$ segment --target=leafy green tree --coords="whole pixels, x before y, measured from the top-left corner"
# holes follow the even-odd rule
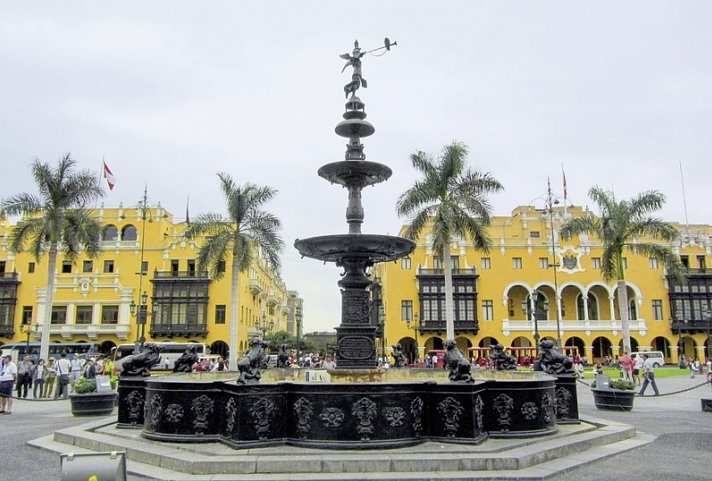
[[[264,210],[263,206],[275,196],[277,191],[268,186],[262,187],[249,183],[238,186],[227,173],[218,173],[220,184],[227,206],[227,217],[217,213],[207,213],[198,215],[185,230],[188,238],[204,237],[204,241],[199,249],[198,258],[198,267],[202,270],[208,270],[214,279],[220,279],[224,276],[226,263],[231,257],[231,279],[229,339],[229,363],[234,369],[239,356],[237,339],[239,300],[238,278],[240,273],[246,271],[261,251],[270,266],[278,272],[280,265],[279,254],[283,248],[284,243],[279,234],[281,222],[276,216]]]
[[[75,172],[76,161],[67,154],[59,160],[56,169],[37,160],[32,163],[31,169],[39,195],[24,193],[13,196],[2,203],[2,212],[11,215],[22,215],[23,217],[13,229],[10,236],[10,249],[15,252],[23,251],[27,242],[35,258],[39,263],[43,255],[48,254],[47,284],[44,310],[37,322],[42,324],[40,355],[44,360],[49,358],[50,324],[58,253],[62,251],[65,259],[74,261],[80,252],[84,251],[92,258],[98,253],[101,230],[101,225],[87,208],[88,204],[103,196],[103,192],[99,184],[97,175],[87,170]]]
[[[490,242],[486,228],[490,223],[491,208],[486,195],[500,191],[503,187],[491,174],[469,169],[466,165],[468,149],[463,143],[454,142],[444,148],[436,161],[425,152],[418,151],[411,155],[412,166],[424,176],[401,195],[397,203],[397,214],[411,218],[405,233],[407,238],[416,239],[427,227],[431,228],[434,252],[443,260],[445,283],[445,304],[446,336],[448,340],[454,340],[454,308],[450,246],[455,237],[470,238],[476,249],[488,252]]]
[[[670,243],[678,239],[679,233],[673,226],[657,218],[650,216],[664,205],[665,196],[657,191],[649,191],[641,193],[629,200],[616,201],[614,193],[595,186],[590,189],[588,196],[597,204],[600,213],[598,217],[590,216],[574,218],[565,223],[560,232],[561,237],[567,238],[584,233],[595,236],[602,242],[603,250],[601,269],[604,279],[608,281],[616,281],[623,339],[624,352],[631,352],[628,298],[625,279],[624,256],[627,252],[661,260],[668,272],[679,280],[683,279],[684,268],[679,259],[669,247],[653,241],[657,240]]]

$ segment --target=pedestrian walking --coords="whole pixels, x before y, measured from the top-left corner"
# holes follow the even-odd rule
[[[9,355],[4,355],[0,367],[0,414],[12,414],[12,392],[14,383],[18,380],[17,367],[12,361],[12,357]]]
[[[643,354],[643,362],[644,378],[642,386],[638,395],[643,396],[648,384],[651,384],[655,394],[655,396],[659,396],[659,391],[657,385],[655,381],[654,366],[653,362],[650,360],[647,354]]]
[[[39,398],[43,397],[44,386],[48,373],[45,363],[44,359],[40,359],[38,363],[34,368],[32,372],[33,388],[33,398],[36,399],[38,398],[38,391],[39,393]]]

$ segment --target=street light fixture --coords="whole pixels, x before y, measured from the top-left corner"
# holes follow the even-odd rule
[[[524,299],[522,303],[522,309],[533,322],[534,326],[534,336],[535,346],[538,348],[540,337],[538,322],[538,316],[539,308],[538,310],[539,297],[542,295],[536,290],[534,290],[529,297]],[[542,310],[548,310],[548,302],[545,298],[542,302]]]
[[[552,266],[553,270],[554,292],[556,307],[557,345],[561,350],[563,347],[561,337],[561,305],[559,295],[557,272],[558,265],[557,261],[555,237],[554,230],[553,205],[559,205],[559,200],[554,198],[551,189],[550,179],[547,179],[547,188],[546,207],[548,211],[550,223],[550,234],[553,262]]]
[[[148,315],[148,308],[147,304],[148,300],[148,295],[146,291],[143,291],[139,298],[140,303],[137,305],[133,300],[129,306],[131,315],[136,317],[136,321],[138,328],[139,337],[137,341],[137,345],[136,352],[142,352],[146,340],[145,335],[145,327]]]
[[[261,320],[260,327],[260,328],[262,332],[262,339],[264,340],[266,336],[267,331],[272,331],[274,327],[274,321],[269,321],[269,324],[266,319],[266,314],[263,313]]]
[[[20,327],[20,332],[26,335],[26,352],[29,353],[29,348],[30,338],[31,334],[36,334],[38,331],[38,325],[36,324],[32,325],[28,324],[22,324]]]
[[[414,312],[412,320],[408,319],[406,321],[407,328],[410,329],[412,325],[414,333],[415,345],[415,349],[413,362],[417,364],[419,357],[418,331],[419,325],[418,318],[418,314]]]

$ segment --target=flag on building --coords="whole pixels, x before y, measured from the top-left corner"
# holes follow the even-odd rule
[[[563,164],[562,163],[562,168],[563,186],[563,192],[564,198],[566,201],[567,197],[567,183],[565,173],[563,168]]]
[[[102,161],[103,163],[103,177],[105,178],[109,188],[111,192],[112,191],[116,182],[115,178],[112,172],[108,166],[105,162],[106,161]]]

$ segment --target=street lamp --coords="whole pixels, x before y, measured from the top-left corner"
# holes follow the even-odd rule
[[[269,321],[269,324],[266,319],[266,314],[263,313],[263,314],[261,319],[260,328],[262,332],[262,339],[264,340],[266,336],[266,333],[269,329],[270,333],[273,330],[274,326],[274,321]]]
[[[382,347],[381,357],[385,359],[386,334],[385,333],[385,310],[383,304],[378,305],[378,320],[381,332],[381,349]]]
[[[31,334],[36,334],[38,331],[38,325],[22,324],[20,327],[20,332],[26,334],[26,351],[29,355],[30,350],[29,349],[30,338]]]
[[[138,328],[139,337],[136,344],[136,353],[141,352],[145,343],[145,327],[148,315],[148,308],[147,304],[148,300],[148,295],[146,291],[143,291],[139,300],[141,302],[137,305],[132,299],[130,306],[130,311],[131,315],[136,317],[136,321]]]
[[[417,364],[419,357],[418,332],[419,323],[418,320],[418,314],[414,312],[412,321],[409,319],[406,320],[406,324],[409,329],[412,327],[414,332],[415,346],[414,358],[413,362]]]
[[[302,317],[303,315],[302,310],[302,306],[298,304],[296,308],[295,318],[297,330],[297,357],[296,361],[298,364],[300,357],[301,332],[302,322]]]
[[[539,310],[538,306],[540,294],[536,289],[531,294],[529,298],[525,298],[522,304],[522,309],[533,322],[534,326],[534,334],[535,346],[538,348],[540,336],[538,325],[538,314]],[[542,310],[548,310],[548,303],[545,298],[542,302]]]
[[[547,179],[547,188],[546,207],[548,211],[550,223],[550,233],[553,262],[552,266],[553,270],[553,275],[555,295],[556,311],[557,342],[557,346],[563,351],[560,322],[561,316],[561,306],[559,297],[559,293],[557,277],[557,271],[558,265],[557,261],[553,214],[553,205],[559,204],[559,200],[554,198],[552,193],[550,181],[551,180]]]

